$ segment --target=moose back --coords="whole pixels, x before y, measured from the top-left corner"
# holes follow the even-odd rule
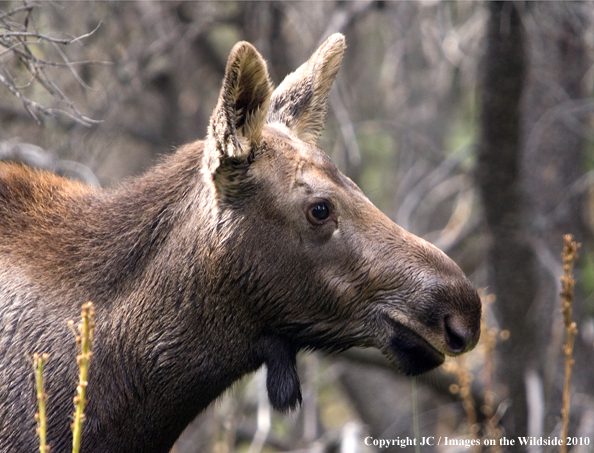
[[[404,374],[417,375],[440,365],[446,355],[458,355],[472,348],[478,340],[481,307],[478,295],[457,265],[437,248],[397,226],[376,208],[353,182],[344,176],[316,145],[325,118],[329,91],[339,69],[345,46],[342,34],[331,35],[308,60],[273,91],[264,59],[249,43],[239,42],[231,51],[217,105],[212,114],[206,139],[183,146],[147,173],[113,190],[99,190],[16,164],[0,163],[0,452],[34,451],[36,398],[30,356],[37,351],[51,354],[45,370],[48,405],[48,441],[54,452],[69,451],[73,390],[77,381],[76,347],[66,321],[77,316],[82,302],[94,301],[97,325],[88,388],[82,451],[86,453],[167,452],[188,423],[236,380],[266,364],[268,399],[281,412],[295,408],[302,401],[295,356],[300,349],[338,351],[354,346],[379,348]]]

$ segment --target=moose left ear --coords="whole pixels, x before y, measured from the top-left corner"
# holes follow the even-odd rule
[[[214,156],[217,160],[221,157],[244,158],[248,156],[252,148],[259,144],[269,105],[272,88],[265,61],[255,48],[247,42],[239,42],[234,46],[229,55],[224,78],[217,105],[210,119],[207,141],[215,147],[218,152],[218,156]]]
[[[314,146],[323,128],[327,111],[328,95],[339,69],[346,46],[344,36],[338,32],[327,38],[306,63],[301,66],[293,73],[287,76],[272,95],[267,123],[279,123],[285,125],[302,140]]]

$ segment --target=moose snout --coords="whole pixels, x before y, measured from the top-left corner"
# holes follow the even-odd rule
[[[427,326],[432,328],[433,332],[432,336],[435,346],[447,355],[459,355],[469,351],[475,347],[480,337],[480,325],[482,308],[480,298],[477,292],[466,278],[462,277],[448,281],[433,282],[427,292],[429,296],[429,303],[425,305],[426,314],[425,321]]]
[[[466,352],[472,349],[478,341],[480,332],[480,324],[478,328],[476,325],[468,326],[468,320],[461,315],[446,315],[443,320],[443,327],[444,343],[447,350],[446,352],[453,355],[458,355]]]

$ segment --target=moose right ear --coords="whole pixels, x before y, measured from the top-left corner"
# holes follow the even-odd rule
[[[220,158],[228,157],[242,159],[248,156],[252,148],[260,143],[261,135],[268,111],[272,87],[265,60],[252,45],[246,42],[239,42],[232,49],[229,56],[222,86],[217,104],[210,119],[207,140],[207,146],[216,151],[208,166],[214,171],[218,166]]]

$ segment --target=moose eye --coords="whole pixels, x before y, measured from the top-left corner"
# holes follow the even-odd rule
[[[331,216],[332,212],[332,208],[329,202],[325,200],[318,200],[308,206],[307,211],[307,220],[313,225],[321,225],[325,223]]]

